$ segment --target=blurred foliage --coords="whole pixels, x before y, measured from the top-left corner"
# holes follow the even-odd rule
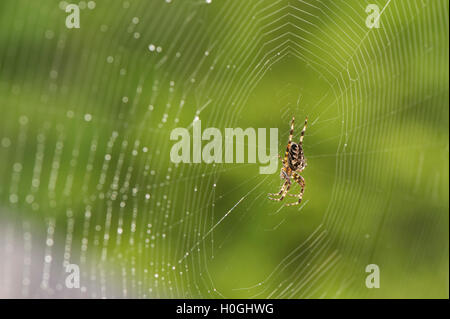
[[[56,245],[63,250],[70,213],[75,219],[70,259],[77,263],[82,253],[83,239],[88,241],[88,262],[82,274],[88,276],[92,264],[107,270],[109,283],[127,289],[129,295],[143,297],[200,297],[355,298],[448,297],[449,187],[448,136],[448,1],[369,1],[383,8],[380,30],[365,27],[367,1],[234,1],[172,0],[95,1],[95,9],[81,9],[81,29],[66,29],[64,2],[54,1],[4,0],[0,2],[0,177],[0,205],[5,209],[1,220],[14,221],[31,220],[37,237],[44,236],[48,218],[56,219]],[[285,150],[291,117],[295,115],[297,135],[306,116],[311,120],[304,140],[308,166],[304,173],[307,186],[302,207],[282,208],[282,203],[269,201],[265,194],[280,190],[279,174],[258,175],[259,164],[171,164],[169,132],[176,127],[189,127],[196,115],[205,127],[275,127],[279,129],[279,154]],[[365,288],[365,266],[372,263],[381,266],[381,289]]]

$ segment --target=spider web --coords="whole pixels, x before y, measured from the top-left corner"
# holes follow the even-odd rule
[[[64,25],[66,1],[38,3],[21,0],[0,3],[0,97],[2,114],[0,130],[0,297],[170,298],[236,298],[442,297],[448,294],[448,256],[448,1],[285,1],[80,1],[82,28],[69,31]],[[285,150],[291,117],[296,115],[296,139],[306,116],[310,119],[303,144],[308,165],[303,173],[307,186],[301,206],[285,207],[281,203],[268,201],[266,193],[277,192],[281,184],[278,175],[259,175],[258,164],[172,164],[169,159],[171,129],[191,126],[198,119],[205,127],[278,127],[280,155]],[[381,267],[383,290],[365,288],[365,266],[374,263]],[[66,264],[80,265],[81,289],[66,289]],[[371,2],[380,7],[380,28],[367,28],[365,8]]]

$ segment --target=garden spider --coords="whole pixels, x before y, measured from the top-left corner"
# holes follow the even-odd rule
[[[278,155],[278,156],[282,161],[283,167],[281,168],[280,177],[284,182],[279,192],[275,194],[268,193],[269,199],[277,201],[283,200],[291,186],[291,178],[300,185],[301,189],[300,194],[289,194],[290,196],[297,197],[298,201],[284,205],[287,206],[297,205],[301,203],[305,187],[305,179],[299,174],[307,167],[306,159],[303,152],[303,140],[307,125],[307,119],[306,117],[303,129],[300,135],[300,139],[298,144],[292,142],[294,127],[294,123],[295,117],[292,118],[288,144],[286,148],[285,155],[283,159]],[[269,196],[278,196],[281,195],[278,199]]]

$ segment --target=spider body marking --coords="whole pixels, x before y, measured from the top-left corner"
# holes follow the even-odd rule
[[[295,117],[293,117],[291,124],[291,128],[289,136],[289,140],[286,149],[284,158],[282,158],[282,163],[283,165],[280,172],[280,178],[285,181],[279,192],[275,194],[268,194],[270,200],[280,201],[284,199],[290,188],[293,180],[300,185],[301,189],[299,194],[288,194],[291,196],[297,197],[298,201],[286,204],[288,206],[297,205],[301,203],[305,187],[305,179],[299,174],[305,169],[307,165],[303,150],[303,140],[307,125],[307,117],[305,120],[304,126],[300,135],[299,144],[292,142],[294,131],[294,125]],[[281,196],[278,199],[270,196]]]

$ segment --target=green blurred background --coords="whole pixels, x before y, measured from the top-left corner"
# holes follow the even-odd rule
[[[24,297],[251,298],[448,298],[449,224],[449,155],[449,82],[448,1],[311,1],[139,0],[112,0],[80,1],[81,29],[66,29],[65,1],[4,0],[0,2],[0,257],[0,297]],[[267,200],[267,193],[277,192],[281,185],[279,174],[259,175],[259,164],[171,164],[169,132],[176,127],[190,127],[197,116],[204,127],[279,128],[279,154],[285,150],[291,117],[296,116],[296,139],[306,116],[310,119],[304,143],[308,166],[303,175],[307,184],[302,205],[290,207]],[[64,264],[73,263],[80,265],[82,288],[78,296],[64,288]],[[380,28],[367,28],[365,6],[375,2],[381,10]],[[368,289],[365,284],[367,264],[377,264],[380,269],[380,289]]]

